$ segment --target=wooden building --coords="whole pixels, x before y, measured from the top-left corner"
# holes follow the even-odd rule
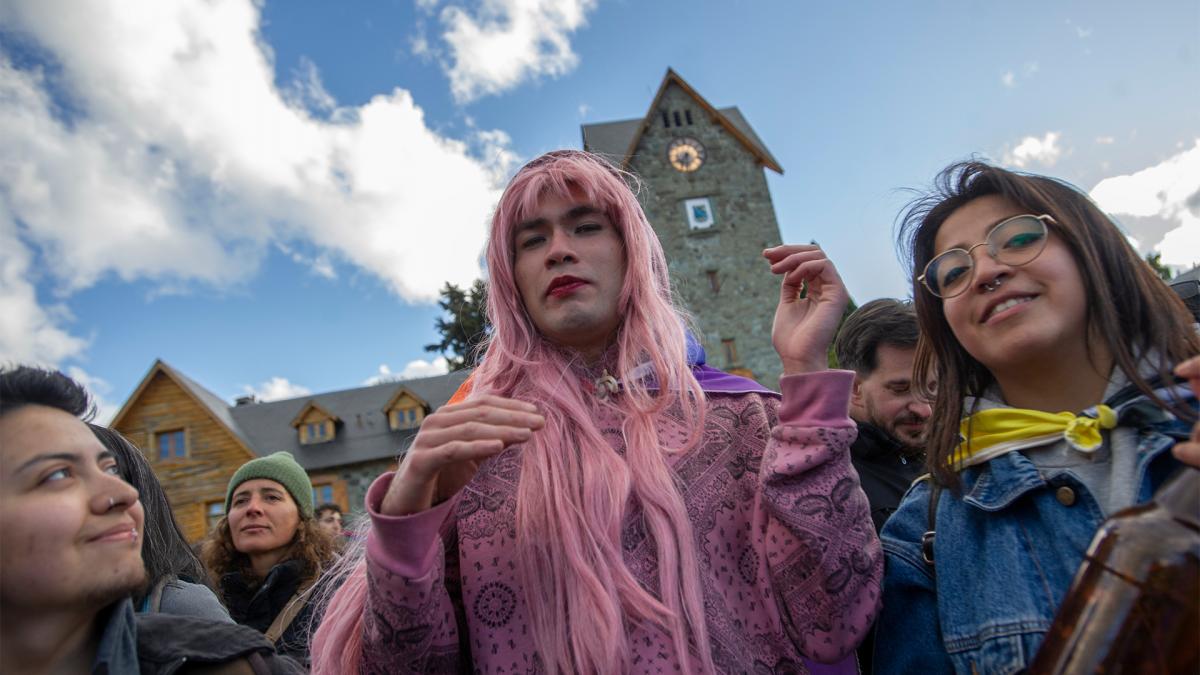
[[[158,359],[110,424],[144,451],[165,490],[186,537],[192,542],[202,538],[223,514],[226,483],[240,465],[253,458],[282,450],[291,452],[312,478],[315,503],[334,502],[348,512],[361,512],[366,490],[376,476],[395,467],[396,459],[411,442],[423,417],[444,404],[467,376],[467,370],[429,378],[393,382],[278,401],[259,402],[250,397],[240,398],[232,405],[166,363]]]

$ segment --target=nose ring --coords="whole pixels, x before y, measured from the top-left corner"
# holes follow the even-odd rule
[[[107,499],[109,499],[109,510],[112,510],[115,506],[115,499],[111,496]]]
[[[993,292],[999,288],[1003,282],[1003,277],[998,277],[991,282],[989,282],[984,284],[984,288],[989,292]]]

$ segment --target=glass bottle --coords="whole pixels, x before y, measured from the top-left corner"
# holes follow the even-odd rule
[[[1146,674],[1200,674],[1200,471],[1187,467],[1171,478],[1150,502],[1125,509],[1113,515],[1099,529],[1028,672],[1036,675],[1097,673]]]

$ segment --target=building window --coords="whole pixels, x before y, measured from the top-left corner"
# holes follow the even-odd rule
[[[186,457],[186,439],[185,430],[179,429],[155,433],[158,452],[158,458],[161,460]]]
[[[715,224],[715,215],[711,203],[710,198],[706,197],[685,200],[684,205],[690,230],[696,230],[707,229],[711,227]]]
[[[420,407],[401,407],[392,409],[389,413],[389,425],[392,430],[410,429],[419,427],[424,417],[424,410]]]
[[[735,340],[731,338],[729,339],[722,339],[722,343],[727,367],[732,367],[738,362],[738,358]]]
[[[308,443],[319,442],[326,439],[326,425],[324,421],[317,422],[312,422],[305,425]]]
[[[670,128],[670,121],[668,113],[669,112],[663,111],[661,113],[664,128]]]
[[[224,501],[209,502],[206,506],[206,513],[207,531],[213,531],[221,519],[225,514]]]
[[[718,294],[720,290],[720,281],[717,270],[707,270],[706,274],[711,290],[713,294]]]
[[[333,484],[324,484],[322,485],[314,485],[312,490],[314,503],[318,505],[328,503],[333,503],[334,499]]]
[[[689,108],[689,110],[685,110],[685,114],[686,122],[689,126],[693,124],[692,116],[690,110]]]
[[[673,117],[674,123],[676,127],[682,126],[682,122],[681,117],[679,111],[673,111]]]
[[[304,444],[313,444],[333,440],[332,427],[334,423],[330,420],[321,420],[313,422],[307,422],[301,426],[301,442]]]

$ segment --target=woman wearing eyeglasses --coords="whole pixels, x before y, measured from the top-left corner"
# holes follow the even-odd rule
[[[1195,447],[1197,401],[1191,388],[1171,372],[1176,367],[1200,389],[1200,341],[1185,306],[1139,257],[1116,226],[1082,192],[1052,178],[1014,173],[974,161],[946,168],[930,194],[915,200],[905,213],[901,238],[913,267],[915,305],[924,339],[916,352],[914,383],[937,382],[927,445],[930,478],[915,483],[881,533],[886,559],[883,611],[878,622],[875,657],[876,673],[1014,673],[1030,663],[1098,527],[1114,511],[1149,499]]]

